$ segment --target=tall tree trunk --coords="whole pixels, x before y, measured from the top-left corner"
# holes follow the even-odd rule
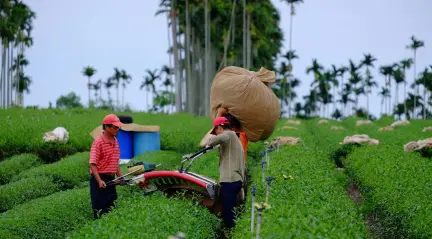
[[[187,112],[192,113],[193,113],[193,107],[194,103],[192,98],[194,93],[193,86],[192,74],[191,69],[191,56],[190,38],[191,32],[190,27],[189,4],[189,0],[186,0],[186,24],[185,43],[185,47],[186,65],[185,63],[186,71],[186,99],[187,105],[186,103]]]
[[[389,115],[392,115],[392,111],[391,100],[392,97],[390,96],[392,95],[391,92],[391,75],[389,75],[389,82],[388,80],[389,84],[389,100],[388,104],[389,110]]]
[[[185,65],[185,56],[184,58],[185,52],[185,45],[184,40],[182,44],[182,41],[181,34],[178,34],[177,39],[177,40],[180,45],[178,46],[179,56],[179,62],[180,82],[180,96],[181,108],[181,112],[185,112],[186,104],[187,104],[185,96],[186,96],[185,87],[186,87],[185,78],[185,74],[186,70]],[[177,21],[177,32],[180,33],[180,21]],[[153,98],[153,92],[152,94],[152,100]]]
[[[427,119],[426,118],[426,111],[428,99],[427,101],[426,96],[426,76],[424,76],[423,79],[423,97],[424,101],[423,114],[423,120]]]
[[[172,68],[172,60],[171,53],[168,52],[169,62],[169,70],[170,68],[169,76],[171,80],[172,78],[173,72],[171,71],[175,70]],[[171,47],[171,41],[170,30],[168,26],[167,30],[168,46],[169,50]],[[167,25],[169,24],[170,14],[169,12],[167,15]],[[170,110],[172,110],[173,105],[169,105],[168,108],[168,114]],[[175,92],[169,91],[173,93]],[[168,92],[168,89],[167,90]]]
[[[87,84],[88,92],[88,107],[90,108],[91,93],[90,87],[91,81],[90,82],[90,77],[88,77],[88,86]]]
[[[407,107],[406,100],[407,102],[406,89],[406,81],[407,83],[405,73],[405,67],[404,69],[404,114],[406,118],[407,112]]]
[[[243,0],[243,49],[242,53],[243,57],[243,68],[247,68],[247,30],[246,5],[246,0]]]
[[[370,87],[368,86],[366,86],[366,90],[367,90],[366,94],[367,106],[367,113],[366,111],[367,116],[367,120],[369,120],[369,95]]]
[[[195,98],[195,106],[197,111],[200,116],[204,115],[203,105],[201,99],[205,99],[204,96],[205,95],[203,90],[204,86],[205,76],[205,56],[202,55],[203,49],[201,46],[201,42],[199,38],[196,38],[196,50],[197,50],[195,55],[196,57],[196,61],[199,67],[198,68],[196,72],[197,79],[196,84],[196,92],[197,96]]]
[[[251,50],[252,46],[251,39],[251,13],[248,12],[247,15],[247,68],[249,71],[252,67],[252,57]]]
[[[414,102],[413,117],[411,118],[415,119],[416,117],[416,106],[417,108],[416,104],[418,92],[419,89],[417,84],[415,87],[416,87],[416,93],[414,93]],[[416,49],[414,49],[414,55],[413,64],[414,72],[413,81],[415,85],[416,79],[416,75],[417,77],[416,72]]]
[[[210,81],[210,61],[211,57],[210,32],[210,27],[209,0],[205,0],[205,53],[205,71],[204,90],[205,94],[204,95],[205,103],[204,110],[204,114],[209,116],[210,112]]]
[[[2,80],[2,95],[0,95],[0,97],[2,100],[2,106],[3,108],[7,108],[6,101],[6,95],[7,89],[6,80],[6,58],[7,46],[5,45],[3,45],[2,58],[2,70],[1,74]]]
[[[290,58],[288,63],[290,67],[289,74],[290,72],[290,75],[288,79],[288,84],[290,87],[288,105],[288,115],[290,119],[291,117],[291,106],[292,94],[291,83],[292,71],[291,58]],[[289,52],[291,52],[292,48],[292,33],[293,23],[294,5],[295,4],[291,3],[290,20],[289,40]]]
[[[201,68],[198,61],[202,58],[199,54],[199,47],[200,47],[196,41],[200,39],[196,39],[195,34],[195,29],[193,29],[191,35],[192,42],[191,42],[193,50],[192,53],[191,57],[192,63],[192,67],[191,67],[193,78],[193,84],[191,85],[191,89],[193,89],[192,100],[192,112],[196,115],[200,115],[199,109],[196,107],[200,105],[197,101],[198,99],[202,99],[200,95],[200,79],[202,79],[199,74],[202,67]]]
[[[12,82],[12,73],[11,66],[13,63],[13,42],[9,43],[9,51],[8,68],[8,85],[7,98],[8,106],[11,107],[12,103],[12,89],[13,91]]]
[[[179,60],[178,52],[177,35],[177,23],[175,7],[175,0],[172,0],[171,11],[171,25],[172,29],[173,47],[174,61],[175,83],[175,103],[176,111],[177,113],[181,112],[181,81],[180,77]]]
[[[396,82],[395,85],[396,83],[395,89],[396,87],[395,91],[396,89],[395,101],[395,105],[397,108],[399,101],[399,86],[398,88],[399,84],[399,83]]]

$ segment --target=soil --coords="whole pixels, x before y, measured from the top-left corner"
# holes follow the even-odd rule
[[[360,191],[357,186],[354,182],[350,182],[348,189],[348,193],[351,199],[358,205],[363,203],[363,198]]]

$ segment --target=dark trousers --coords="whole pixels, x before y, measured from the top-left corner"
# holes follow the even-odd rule
[[[238,181],[234,182],[220,182],[221,188],[222,212],[223,219],[225,224],[227,228],[231,228],[235,226],[234,217],[234,207],[236,206],[237,202],[237,196],[240,191],[242,186],[242,182],[241,181]]]
[[[90,181],[90,193],[94,218],[96,219],[104,214],[108,213],[111,209],[110,207],[115,207],[114,202],[117,198],[117,194],[115,186],[108,186],[105,188],[99,188],[99,185],[95,177],[91,174]],[[99,174],[102,180],[106,183],[114,179],[114,175],[103,174]]]

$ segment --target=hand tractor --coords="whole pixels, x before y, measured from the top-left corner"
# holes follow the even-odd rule
[[[215,181],[202,175],[191,172],[189,170],[194,160],[204,154],[218,147],[219,146],[211,146],[202,149],[195,153],[184,156],[179,170],[154,170],[160,165],[138,162],[128,167],[128,174],[109,182],[109,185],[114,185],[118,184],[122,185],[126,184],[132,186],[136,185],[147,194],[153,191],[160,190],[170,197],[175,196],[190,197],[194,195],[198,197],[199,204],[209,209],[212,213],[217,214],[222,212],[220,192],[220,185]],[[237,196],[239,205],[244,200],[244,196],[241,191]],[[127,179],[124,177],[132,174],[134,177]],[[190,161],[188,165],[184,168],[185,161]],[[244,190],[246,190],[246,184]]]

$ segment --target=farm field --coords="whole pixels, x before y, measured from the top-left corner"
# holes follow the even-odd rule
[[[267,193],[266,182],[261,176],[272,177],[268,199],[269,208],[264,209],[260,229],[261,238],[391,238],[399,237],[432,238],[432,220],[432,198],[431,159],[416,152],[404,152],[403,146],[409,142],[432,137],[432,132],[422,132],[424,127],[432,126],[432,122],[425,120],[412,120],[409,125],[398,126],[389,132],[378,130],[396,121],[387,117],[356,127],[357,117],[341,121],[328,120],[325,124],[317,124],[321,119],[299,120],[300,124],[288,124],[286,119],[281,119],[268,143],[280,136],[299,137],[300,141],[294,145],[281,145],[279,149],[269,150],[264,142],[249,143],[247,166],[250,180],[245,204],[232,233],[232,238],[254,238],[257,227],[257,210],[254,219],[254,231],[251,232],[252,195],[251,186],[256,188],[255,202],[266,202]],[[68,111],[52,110],[12,109],[0,111],[0,187],[0,238],[165,238],[183,231],[187,238],[221,238],[220,219],[192,201],[166,197],[159,192],[144,196],[138,188],[133,188],[118,186],[118,205],[114,211],[98,220],[92,220],[88,181],[88,157],[92,139],[89,134],[109,111],[73,110]],[[159,125],[161,129],[161,150],[136,156],[130,163],[140,161],[163,164],[158,169],[178,169],[183,154],[192,153],[200,149],[199,142],[212,125],[208,117],[195,117],[185,114],[174,115],[130,113],[135,123],[147,125]],[[218,156],[215,150],[195,160],[191,171],[214,179],[218,179]],[[52,130],[58,126],[64,126],[70,133],[69,143],[43,143],[42,138],[45,132]],[[358,146],[341,144],[345,137],[355,134],[366,134],[379,141],[379,145],[366,145]],[[333,130],[331,126],[341,126],[343,129]],[[269,151],[269,161],[264,154],[265,150]],[[122,169],[125,173],[128,165],[123,165]]]

